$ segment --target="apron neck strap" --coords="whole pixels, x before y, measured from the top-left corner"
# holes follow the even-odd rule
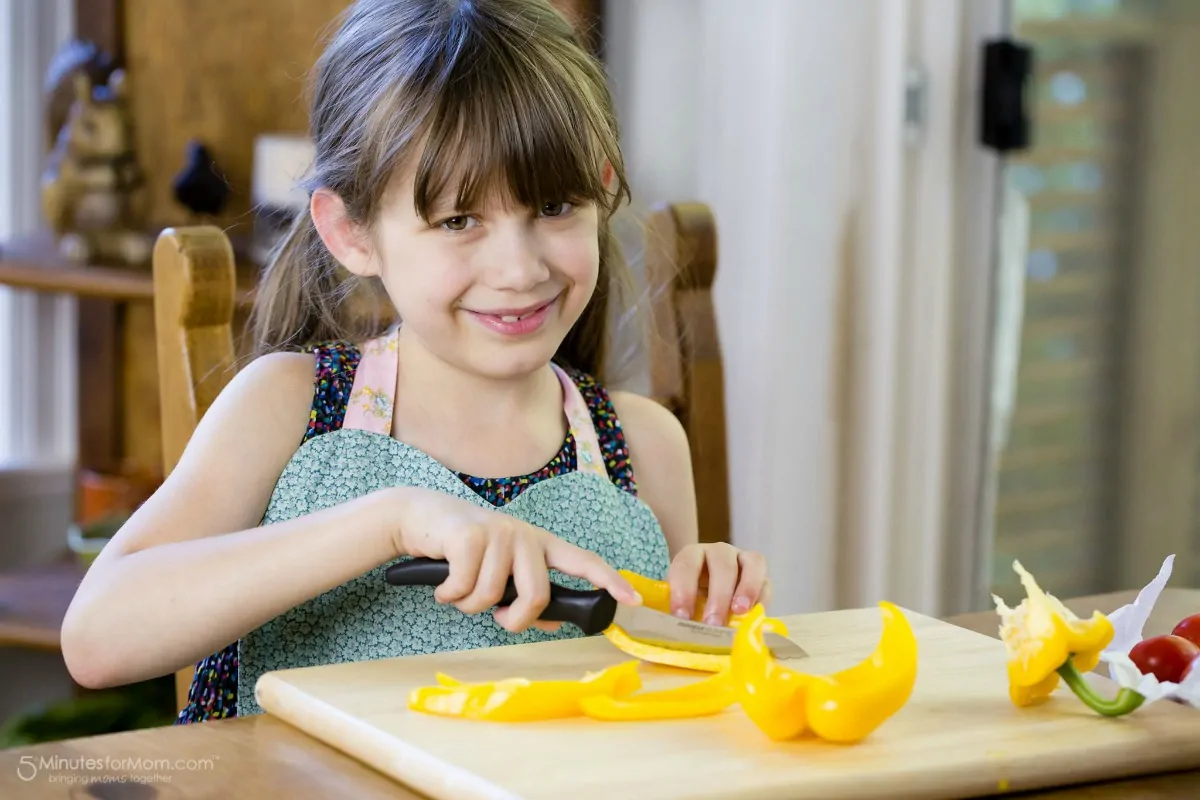
[[[358,429],[391,436],[395,394],[398,374],[398,343],[399,325],[395,325],[385,334],[364,344],[355,374],[343,424],[343,429]],[[574,381],[561,367],[552,363],[552,367],[562,387],[564,412],[577,447],[577,470],[597,474],[603,477],[607,475],[597,433],[585,400]]]

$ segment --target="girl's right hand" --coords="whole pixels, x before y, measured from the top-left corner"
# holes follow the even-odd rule
[[[449,576],[434,592],[437,602],[452,605],[467,614],[477,614],[495,605],[501,599],[510,576],[514,581],[518,599],[510,606],[495,610],[495,622],[515,634],[532,626],[545,630],[554,630],[562,624],[539,621],[538,616],[548,604],[550,593],[549,567],[587,581],[598,588],[607,590],[618,602],[630,605],[641,604],[641,598],[631,585],[612,567],[594,553],[571,544],[546,531],[498,511],[487,509],[435,490],[407,486],[400,489],[399,527],[394,535],[398,554],[443,559],[449,563]]]

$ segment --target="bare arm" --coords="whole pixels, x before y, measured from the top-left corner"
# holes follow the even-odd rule
[[[630,393],[614,391],[610,396],[621,423],[638,484],[639,495],[655,513],[663,530],[672,558],[689,545],[697,543],[699,538],[696,500],[690,451],[685,432],[676,417],[667,409],[649,398]]]
[[[396,493],[378,493],[295,520],[258,527],[278,477],[300,442],[307,423],[313,388],[312,356],[282,353],[260,359],[242,369],[205,415],[175,470],[102,551],[80,585],[65,618],[62,633],[63,656],[72,675],[81,685],[97,688],[142,680],[172,672],[217,650],[288,609],[397,556],[391,515]]]
[[[631,460],[634,464],[641,496],[659,518],[672,556],[668,577],[671,588],[672,609],[690,614],[701,591],[707,595],[703,612],[705,621],[717,625],[725,624],[731,613],[746,613],[756,602],[769,603],[770,589],[765,561],[761,554],[742,550],[724,542],[699,545],[697,509],[690,452],[685,432],[673,413],[651,400],[636,395],[613,392],[612,399],[626,436]]]

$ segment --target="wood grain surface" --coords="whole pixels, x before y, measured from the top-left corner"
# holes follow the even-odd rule
[[[292,800],[323,800],[330,797],[411,799],[420,796],[373,769],[268,714],[251,717],[153,729],[63,741],[0,752],[0,798],[65,798],[95,796],[121,798],[214,798],[284,796]],[[1021,792],[1023,800],[1130,800],[1141,797],[1156,800],[1193,800],[1200,795],[1200,770],[1086,783],[1087,777],[1068,787]],[[1200,592],[1169,589],[1162,596],[1146,628],[1147,635],[1168,632],[1175,622],[1200,607]],[[1097,608],[1107,613],[1133,599],[1132,591],[1066,601],[1079,614]],[[954,624],[995,637],[997,619],[992,612],[953,616]],[[143,791],[148,774],[134,769],[137,760],[168,763],[156,773],[163,777],[153,784],[154,794]],[[31,760],[36,765],[50,765],[27,782],[19,776],[17,767]],[[84,759],[94,759],[104,770],[85,769]],[[102,781],[123,778],[127,783],[118,785]]]
[[[424,794],[437,798],[541,798],[562,797],[717,798],[940,798],[982,796],[1200,766],[1200,714],[1175,704],[1158,703],[1120,721],[1099,717],[1064,689],[1043,706],[1018,710],[1008,700],[1003,645],[996,639],[911,613],[921,650],[918,684],[908,705],[867,740],[856,746],[833,746],[811,738],[783,743],[769,742],[736,706],[716,717],[649,723],[607,723],[584,719],[503,725],[439,718],[407,711],[405,698],[412,688],[433,683],[437,671],[468,681],[509,677],[574,678],[625,658],[603,638],[598,638],[275,672],[258,682],[259,703],[270,713]],[[802,668],[821,673],[843,668],[867,656],[879,635],[879,611],[860,609],[787,618],[793,637],[813,656]],[[678,671],[648,666],[642,669],[648,689],[695,678]]]

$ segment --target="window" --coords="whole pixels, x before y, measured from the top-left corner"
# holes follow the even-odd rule
[[[0,463],[39,461],[66,463],[74,460],[76,404],[74,398],[74,304],[71,298],[41,295],[0,287],[0,416]],[[73,3],[67,0],[31,3],[20,0],[0,0],[0,241],[36,231],[40,225],[38,190],[44,154],[41,105],[41,81],[56,48],[71,35]]]

